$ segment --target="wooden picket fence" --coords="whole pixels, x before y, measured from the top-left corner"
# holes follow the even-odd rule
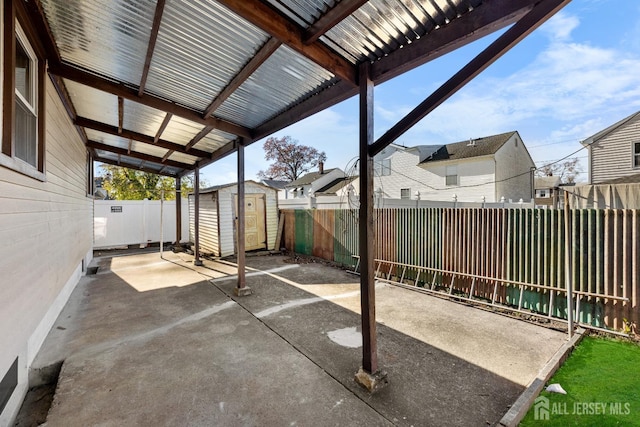
[[[576,295],[576,320],[581,323],[614,330],[629,330],[640,323],[640,210],[613,210],[575,209],[570,211],[571,226],[568,238],[565,232],[564,211],[539,209],[485,209],[416,208],[410,209],[379,209],[375,211],[376,239],[375,258],[398,264],[386,273],[422,287],[433,281],[460,294],[469,293],[474,298],[495,300],[507,306],[515,306],[537,313],[546,313],[561,319],[567,319],[565,291],[568,275]],[[358,210],[283,210],[284,225],[284,245],[289,250],[330,260],[348,266],[354,266],[358,255]],[[399,265],[418,266],[440,272],[436,275],[418,277],[419,268],[399,270]],[[570,274],[566,275],[565,248],[571,249]],[[501,285],[496,293],[496,281],[491,279],[499,279]]]

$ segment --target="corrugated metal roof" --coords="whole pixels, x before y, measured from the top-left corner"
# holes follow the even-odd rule
[[[488,5],[490,18],[480,32],[465,25],[458,27],[460,41],[448,40],[445,46],[451,47],[512,22],[513,16],[522,16],[535,0],[514,6],[501,17],[494,3],[477,0],[370,0],[314,41],[305,40],[304,32],[322,20],[333,8],[345,5],[338,0],[266,0],[257,4],[206,0],[167,0],[159,4],[156,0],[39,0],[62,62],[57,64],[57,55],[48,56],[51,72],[62,77],[78,116],[114,127],[118,126],[118,96],[124,98],[123,128],[137,133],[129,136],[147,141],[159,132],[168,111],[173,115],[160,138],[184,147],[207,126],[216,128],[194,145],[193,149],[211,153],[200,158],[204,165],[215,159],[217,149],[224,156],[234,149],[230,144],[241,136],[250,143],[276,129],[284,127],[321,108],[342,100],[356,88],[357,65],[363,62],[381,60],[445,25],[451,25],[457,18]],[[418,49],[419,58],[406,59],[405,55],[395,55],[381,67],[403,70],[426,59],[429,53]],[[89,131],[91,137],[120,148],[129,145],[127,139]],[[197,158],[178,149],[171,157],[194,165]],[[132,144],[144,154],[168,152],[158,147]],[[217,97],[221,103],[214,112],[206,109]],[[144,75],[147,51],[151,52],[148,74]],[[282,44],[272,53],[269,49],[277,39]],[[393,72],[376,77],[381,81],[392,76]],[[290,114],[291,109],[301,105],[299,114]],[[320,95],[318,105],[312,105],[315,95]],[[173,169],[157,166],[165,172]],[[160,11],[162,19],[154,20]],[[305,100],[312,101],[307,109]]]
[[[130,84],[139,85],[145,59],[156,2],[147,0],[131,0],[123,1],[101,0],[86,1],[72,0],[41,0],[50,27],[63,60]]]
[[[192,0],[190,1],[167,1],[146,86],[148,91],[198,110],[204,110],[233,77],[263,44],[268,39],[268,35],[216,3],[210,1]]]
[[[78,115],[113,126],[118,126],[118,100],[117,96],[68,80],[64,80],[65,85],[75,107]]]
[[[236,92],[216,110],[216,116],[237,123],[241,123],[249,127],[255,127],[287,108],[323,88],[335,83],[334,75],[285,46],[281,46]]]
[[[127,149],[129,145],[129,139],[101,132],[91,129],[85,129],[86,133],[89,140],[92,141],[98,142],[119,148]]]

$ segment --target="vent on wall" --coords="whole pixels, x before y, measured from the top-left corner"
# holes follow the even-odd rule
[[[5,374],[0,383],[0,413],[3,411],[18,383],[18,358],[16,358],[6,374]]]

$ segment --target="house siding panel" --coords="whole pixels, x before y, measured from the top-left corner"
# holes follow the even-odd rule
[[[0,239],[3,243],[0,247],[0,299],[2,306],[0,312],[0,377],[6,372],[16,356],[20,357],[19,386],[12,399],[20,401],[20,393],[26,392],[27,370],[57,314],[80,276],[82,263],[91,260],[93,202],[87,195],[86,149],[68,116],[51,83],[47,79],[46,106],[46,183],[17,173],[4,167],[0,167]],[[0,417],[0,424],[8,420],[12,411],[9,407]]]
[[[516,202],[520,199],[528,203],[533,197],[533,176],[532,169],[535,165],[522,141],[518,135],[514,135],[495,153],[496,169],[495,177],[496,179],[496,202],[504,196],[506,201],[512,200]],[[516,144],[516,138],[518,138],[518,143]]]
[[[635,120],[631,120],[603,137],[591,145],[590,152],[591,162],[590,169],[591,175],[590,180],[592,184],[598,184],[609,180],[640,173],[640,168],[633,168],[632,149],[632,143],[636,142],[640,142],[640,115]]]

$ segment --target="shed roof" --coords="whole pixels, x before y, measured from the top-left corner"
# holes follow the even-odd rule
[[[454,160],[470,158],[491,155],[495,154],[517,131],[512,131],[506,133],[485,137],[453,143],[444,145],[430,156],[425,159],[422,164],[445,160]]]
[[[205,189],[200,189],[199,194],[203,194],[215,192],[227,188],[237,186],[237,182],[232,182],[234,183],[230,183],[204,188]],[[276,192],[276,189],[258,182],[251,180],[246,180],[245,183],[251,183],[258,186],[262,187],[266,190]],[[193,192],[189,194],[194,194]]]
[[[569,0],[298,0],[210,0],[170,1],[38,0],[24,4],[45,45],[50,74],[87,146],[96,160],[178,176],[207,165],[235,151],[241,142],[245,146],[358,93],[358,72],[362,64],[370,64],[369,76],[375,84],[381,83],[515,22],[542,5],[551,12]]]

